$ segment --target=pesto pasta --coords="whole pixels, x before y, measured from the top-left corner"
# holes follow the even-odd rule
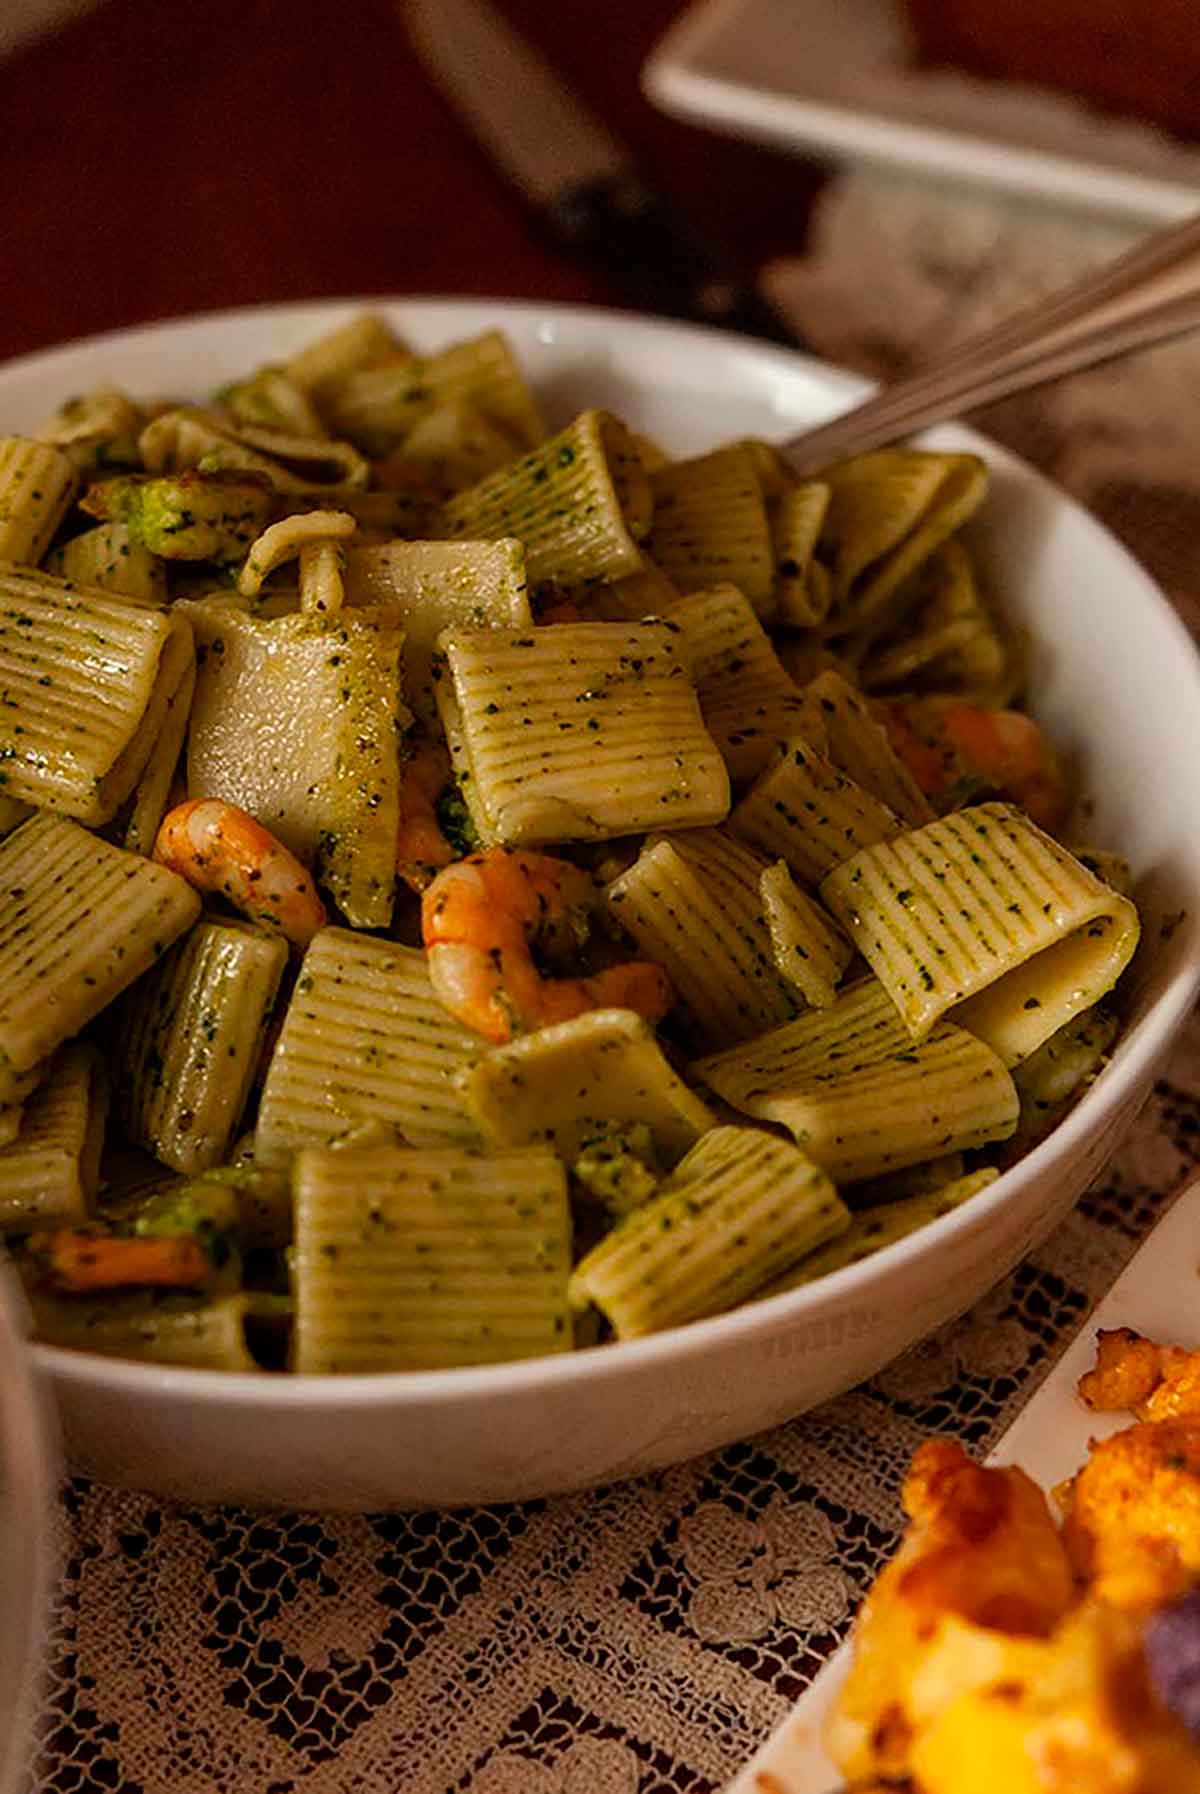
[[[105,385],[65,403],[34,436],[0,436],[0,1219],[43,1340],[157,1363],[308,1375],[420,1371],[548,1356],[675,1327],[830,1276],[975,1199],[1104,1071],[1140,926],[1129,870],[1113,851],[1070,846],[1067,781],[1053,744],[1019,707],[1026,658],[961,529],[984,499],[988,472],[977,456],[886,448],[800,478],[773,444],[743,437],[682,458],[598,407],[549,421],[501,331],[419,352],[367,312],[204,395],[126,393]]]

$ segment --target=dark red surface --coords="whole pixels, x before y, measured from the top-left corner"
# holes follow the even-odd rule
[[[251,302],[354,293],[463,293],[611,301],[603,283],[560,251],[535,241],[521,209],[429,85],[409,48],[398,12],[385,0],[109,0],[96,11],[0,65],[1,359],[94,331],[197,310]],[[634,147],[678,206],[717,230],[750,264],[799,247],[816,175],[803,162],[738,145],[659,116],[640,96],[637,76],[647,53],[681,6],[681,0],[608,0],[604,6],[533,0],[501,0],[508,16],[546,51],[597,111]]]

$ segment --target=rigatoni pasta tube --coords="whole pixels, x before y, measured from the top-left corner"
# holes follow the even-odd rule
[[[123,1002],[117,1048],[119,1110],[127,1137],[179,1172],[192,1173],[218,1165],[226,1155],[245,1109],[267,1021],[287,958],[287,943],[280,937],[235,921],[203,920]]]
[[[18,1137],[0,1151],[0,1232],[23,1232],[45,1226],[72,1225],[84,1220],[96,1193],[107,1105],[107,1087],[99,1054],[92,1048],[73,1043],[61,1052],[43,1082],[26,1104]]]
[[[1012,1064],[1027,1056],[1075,1014],[1091,1006],[1113,986],[1132,954],[1140,932],[1136,909],[1012,806],[991,802],[957,813],[859,853],[824,879],[822,895],[889,992],[915,1040],[921,1038],[948,1012]]]
[[[422,951],[338,928],[326,928],[316,935],[302,964],[266,1078],[258,1115],[255,1155],[261,1163],[280,1164],[302,1146],[325,1143],[365,1122],[383,1122],[414,1145],[479,1144],[480,1133],[455,1082],[485,1049],[477,1036],[455,1021],[433,992]]]
[[[256,1298],[240,1292],[202,1303],[193,1296],[158,1292],[141,1292],[100,1297],[56,1296],[35,1290],[29,1294],[37,1338],[49,1344],[147,1362],[219,1370],[251,1372],[261,1369],[246,1347],[245,1324]]]
[[[108,821],[133,788],[145,764],[168,701],[192,657],[191,633],[180,616],[141,606],[37,572],[11,567],[0,568],[0,682],[7,696],[0,724],[0,787],[5,793],[94,825]]]
[[[483,542],[388,542],[374,546],[351,547],[346,551],[344,575],[347,603],[397,607],[405,628],[404,693],[410,708],[425,721],[437,723],[437,704],[434,692],[434,663],[438,635],[448,627],[530,629],[533,623],[528,597],[524,550],[514,538]]]
[[[451,537],[486,538],[515,537],[524,543],[529,582],[535,587],[549,580],[568,591],[618,579],[639,570],[641,555],[638,542],[650,519],[649,487],[631,437],[619,421],[606,412],[588,411],[556,437],[449,499],[442,511],[443,534]]]
[[[447,667],[436,691],[471,818],[485,843],[519,845],[606,838],[664,825],[676,828],[718,821],[729,808],[729,782],[725,764],[703,723],[679,631],[667,621],[653,619],[639,624],[589,623],[547,625],[525,630],[445,631],[440,639]]]
[[[770,615],[774,604],[775,559],[767,511],[752,452],[745,443],[734,443],[693,459],[670,463],[650,476],[654,513],[646,545],[653,559],[682,590],[689,592],[727,582],[735,586],[759,615]]]
[[[811,1157],[839,1181],[851,1182],[878,1176],[928,1159],[1006,1139],[1016,1127],[1019,1103],[1012,1079],[994,1051],[964,1030],[943,1022],[922,1042],[913,1044],[882,987],[871,980],[834,1002],[741,1047],[695,1062],[693,1073],[743,1113],[784,1126]]]
[[[729,816],[728,832],[770,859],[782,858],[799,879],[813,884],[860,849],[898,833],[904,825],[894,812],[801,738],[795,737],[784,745]]]
[[[723,753],[732,778],[744,782],[754,777],[771,757],[778,743],[796,733],[804,706],[798,686],[782,666],[767,635],[745,596],[731,584],[691,593],[673,604],[665,614],[682,628],[705,724]]]
[[[296,1239],[292,1259],[296,1310],[293,1367],[302,1375],[426,1369],[516,1360],[566,1351],[573,1341],[566,1291],[572,1241],[565,1168],[550,1149],[534,1145],[486,1155],[462,1151],[348,1145],[342,1148],[308,1148],[297,1157],[294,1173]]]
[[[643,956],[663,966],[698,1038],[712,1044],[747,1038],[789,1016],[797,1006],[789,986],[777,968],[768,931],[762,919],[758,882],[762,862],[735,843],[726,843],[750,862],[739,892],[735,875],[721,868],[711,845],[716,831],[689,831],[649,840],[633,866],[607,886],[606,903],[616,925],[636,942]]]
[[[332,620],[291,614],[269,620],[248,616],[228,602],[213,599],[180,605],[196,630],[198,673],[187,744],[188,795],[202,800],[217,792],[256,818],[320,876],[348,920],[358,927],[384,927],[390,922],[393,907],[399,803],[397,706],[403,638],[402,622],[395,607],[345,608]]]
[[[588,1142],[639,1126],[648,1129],[659,1163],[669,1167],[716,1121],[711,1111],[671,1068],[647,1023],[628,1010],[596,1010],[566,1022],[543,1028],[485,1054],[462,1078],[463,1096],[486,1138],[497,1146],[549,1141],[566,1161],[573,1161]]]
[[[28,1070],[78,1031],[155,962],[200,914],[200,899],[190,885],[167,868],[108,844],[75,823],[38,813],[0,844],[0,1066],[19,1072]]]
[[[636,1337],[727,1310],[747,1298],[793,1262],[849,1226],[850,1217],[828,1177],[797,1147],[771,1134],[741,1127],[719,1127],[705,1134],[647,1202],[627,1216],[583,1258],[570,1279],[570,1299],[580,1309],[592,1303],[602,1311],[619,1338]]]
[[[0,436],[0,561],[35,565],[41,558],[75,497],[78,482],[73,461],[62,451],[51,444],[20,436]]]

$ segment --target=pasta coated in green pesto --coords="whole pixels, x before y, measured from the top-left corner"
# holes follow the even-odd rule
[[[438,700],[465,802],[482,841],[521,845],[601,839],[666,825],[677,828],[719,821],[729,809],[729,781],[723,759],[703,723],[680,632],[667,621],[652,619],[640,624],[570,623],[541,626],[528,631],[453,629],[440,637],[446,671],[437,686]]]
[[[365,1122],[384,1122],[413,1146],[478,1145],[481,1136],[456,1082],[485,1049],[481,1040],[453,1019],[434,994],[422,951],[333,927],[317,933],[302,963],[266,1077],[257,1121],[255,1155],[259,1163],[280,1164],[306,1144],[325,1144]]]
[[[0,538],[13,510],[29,542],[0,578],[0,894],[0,1231],[64,1230],[23,1257],[42,1337],[155,1362],[335,1374],[499,1363],[662,1330],[853,1263],[983,1188],[1103,1066],[1117,1021],[1089,1003],[1119,975],[1137,934],[1126,869],[1038,837],[1004,804],[945,818],[949,833],[996,813],[977,865],[920,882],[895,870],[941,824],[874,717],[907,701],[1008,703],[1024,676],[1022,644],[991,611],[958,530],[987,483],[977,458],[900,449],[856,458],[803,482],[771,443],[747,438],[682,458],[603,410],[586,410],[548,439],[538,403],[501,332],[418,351],[379,316],[347,320],[307,347],[287,326],[275,354],[199,403],[87,393],[0,464]],[[209,908],[153,858],[165,812],[187,798],[246,810],[304,862],[330,918],[302,956],[221,911],[254,897],[255,862],[228,878],[195,861]],[[525,865],[548,853],[579,896],[559,923],[504,879],[437,931],[413,899],[478,852]],[[600,1000],[636,938],[661,1032],[629,1011],[598,1009],[541,1029],[540,979]],[[938,989],[919,1016],[877,946],[902,912]],[[957,977],[960,933],[1007,939],[1019,919],[1036,945],[986,978]],[[79,1261],[176,1282],[87,1296],[60,1271],[84,1224]],[[112,1049],[116,1102],[98,1212],[92,1203],[100,1119],[94,1040]],[[475,975],[498,990],[515,1035],[498,1048],[475,1029]],[[22,507],[45,468],[80,505],[47,519]],[[110,1233],[108,1253],[87,1259],[92,1231]],[[233,853],[233,829],[202,850]]]
[[[645,1130],[656,1163],[668,1168],[716,1121],[711,1112],[670,1066],[647,1023],[628,1010],[595,1010],[569,1021],[550,1026],[488,1052],[460,1077],[464,1098],[488,1143],[503,1146],[548,1141],[566,1162],[573,1162],[588,1144],[637,1128]]]
[[[309,1148],[299,1153],[294,1170],[296,1225],[293,1270],[296,1310],[294,1368],[302,1375],[429,1369],[521,1359],[563,1352],[573,1344],[567,1291],[572,1236],[564,1166],[548,1147],[528,1146],[483,1156],[462,1150],[350,1145],[339,1148]]]
[[[0,844],[0,1064],[18,1073],[29,1070],[80,1030],[165,953],[198,916],[201,902],[193,888],[167,868],[112,846],[73,822],[37,813]]]
[[[1011,805],[991,803],[960,811],[860,853],[830,874],[821,885],[822,896],[886,987],[916,1040],[950,1011],[961,1025],[991,1044],[1009,1066],[1028,1056],[1073,1015],[1091,1006],[1111,988],[1132,955],[1139,934],[1138,911]]]
[[[0,436],[0,561],[36,565],[51,542],[77,491],[75,466],[67,455],[51,444],[20,436]]]
[[[24,1106],[18,1136],[0,1149],[0,1233],[22,1233],[46,1226],[77,1224],[86,1218],[95,1200],[108,1102],[108,1087],[101,1058],[93,1047],[69,1045],[58,1055],[37,1089]]]
[[[649,839],[632,867],[606,887],[606,904],[617,926],[637,943],[643,957],[665,966],[694,1039],[709,1045],[748,1038],[793,1014],[798,1003],[777,966],[769,932],[762,916],[758,882],[763,862],[718,831],[699,830]]]
[[[193,659],[191,633],[183,619],[155,609],[132,605],[93,589],[82,589],[34,570],[0,566],[0,684],[7,700],[0,714],[0,786],[6,794],[94,825],[108,821],[131,792],[144,767],[169,702]]]
[[[187,790],[198,799],[217,793],[254,816],[308,866],[318,869],[346,918],[357,927],[384,927],[392,916],[399,807],[399,752],[397,708],[403,638],[402,621],[394,607],[344,608],[333,620],[297,615],[268,619],[250,617],[228,601],[205,600],[183,606],[196,632],[198,673],[187,746]],[[312,727],[314,712],[324,719],[319,730]]]
[[[625,1217],[575,1268],[569,1285],[573,1305],[599,1307],[619,1338],[637,1337],[720,1312],[744,1300],[790,1264],[849,1226],[850,1216],[829,1179],[800,1149],[775,1136],[745,1128],[718,1127],[705,1134],[646,1203]]]
[[[524,544],[528,577],[534,589],[547,582],[565,590],[585,589],[638,571],[641,563],[640,539],[644,536],[652,513],[649,483],[625,426],[607,412],[586,411],[558,435],[448,500],[442,509],[442,534],[452,538],[516,538]]]
[[[245,1109],[267,1023],[287,958],[285,940],[238,922],[202,920],[124,1000],[118,1024],[116,1056],[120,1118],[127,1137],[172,1168],[188,1174],[210,1168],[224,1160]]]

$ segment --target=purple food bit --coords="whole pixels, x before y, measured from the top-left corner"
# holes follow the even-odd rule
[[[1194,1740],[1200,1741],[1200,1589],[1195,1589],[1156,1612],[1149,1621],[1146,1629],[1144,1647],[1150,1683],[1159,1700],[1186,1728]]]

